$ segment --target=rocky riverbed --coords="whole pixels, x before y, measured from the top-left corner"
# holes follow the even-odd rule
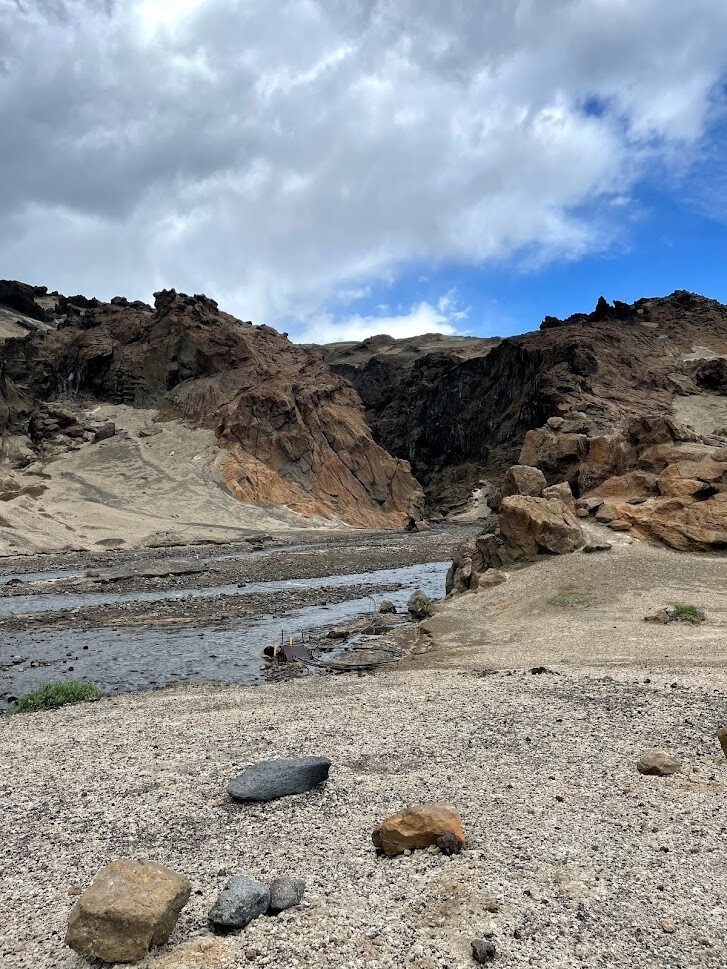
[[[0,769],[5,871],[0,896],[0,961],[15,969],[81,969],[88,964],[63,944],[68,912],[99,869],[117,857],[149,858],[189,879],[193,891],[167,944],[144,959],[144,969],[232,969],[241,965],[329,969],[469,969],[474,938],[495,949],[497,965],[543,969],[620,966],[648,969],[724,969],[727,932],[727,870],[724,863],[727,762],[715,733],[727,723],[727,615],[724,602],[727,559],[679,555],[633,543],[599,555],[554,556],[511,574],[504,585],[446,600],[419,629],[420,649],[399,669],[359,676],[306,677],[253,686],[178,683],[164,690],[127,693],[57,711],[0,718]],[[380,820],[422,801],[452,803],[462,817],[465,850],[448,858],[435,848],[389,858],[376,856],[371,835]],[[303,903],[277,916],[261,916],[239,933],[215,936],[207,917],[221,889],[236,874],[268,884],[279,874],[306,880]],[[312,791],[262,804],[235,803],[225,791],[231,779],[262,759],[308,755],[330,758],[328,782]],[[706,621],[697,626],[645,623],[643,616],[674,601],[691,601],[705,609]],[[657,746],[680,765],[669,777],[644,775],[637,765]],[[421,547],[424,558],[438,539],[426,536]]]
[[[163,686],[181,680],[218,680],[224,682],[259,682],[271,673],[262,660],[262,648],[291,635],[301,636],[329,654],[332,643],[325,638],[328,630],[374,612],[385,596],[403,613],[411,592],[420,587],[431,598],[441,598],[452,546],[468,529],[448,527],[424,534],[345,534],[286,543],[270,541],[229,546],[69,556],[6,560],[0,587],[0,705],[50,680],[81,679],[113,692]]]

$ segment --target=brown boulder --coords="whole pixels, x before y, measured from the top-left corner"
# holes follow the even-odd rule
[[[539,468],[551,479],[576,482],[581,464],[586,458],[588,447],[588,439],[585,434],[569,433],[554,433],[549,427],[527,431],[519,457],[520,464]]]
[[[573,509],[557,498],[541,498],[521,496],[511,496],[503,499],[500,514],[500,533],[506,544],[521,558],[534,558],[538,553],[567,554],[583,546],[584,538],[582,529]]]
[[[727,493],[722,492],[700,501],[691,496],[655,498],[646,504],[631,505],[626,502],[612,504],[613,519],[623,519],[631,524],[633,532],[639,537],[658,541],[678,551],[715,551],[727,548]]]
[[[719,729],[717,733],[717,737],[721,745],[721,746],[726,758],[727,756],[727,726],[726,726]]]
[[[92,884],[80,897],[69,915],[66,943],[79,954],[109,962],[133,962],[143,958],[151,946],[161,945],[169,938],[182,909],[189,899],[191,888],[189,880],[154,862],[124,858],[111,862],[98,872]]]
[[[641,757],[637,764],[637,769],[641,774],[655,776],[668,776],[680,770],[682,765],[673,758],[665,751],[657,748],[647,752]]]
[[[515,465],[508,470],[502,484],[502,497],[516,495],[539,496],[547,484],[546,478],[541,470],[535,467],[520,465]]]
[[[490,568],[482,574],[478,574],[478,588],[483,589],[491,588],[500,585],[507,581],[507,575],[503,572],[499,570]]]
[[[570,485],[566,482],[561,482],[547,487],[542,490],[542,498],[558,498],[568,505],[575,507],[575,500]]]
[[[411,807],[387,818],[376,826],[372,834],[372,839],[375,846],[391,858],[407,850],[422,849],[436,844],[441,839],[453,834],[456,847],[461,848],[465,842],[460,815],[454,806],[441,803],[428,803]]]

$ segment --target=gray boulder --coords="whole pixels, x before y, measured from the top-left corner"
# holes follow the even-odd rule
[[[214,928],[224,931],[242,929],[255,919],[266,912],[270,904],[270,891],[266,885],[242,875],[238,875],[230,878],[220,893],[209,913],[209,920]]]
[[[270,902],[268,910],[270,914],[276,914],[301,904],[306,885],[302,879],[283,875],[273,879],[270,884]]]
[[[109,439],[115,436],[116,432],[116,426],[114,422],[108,421],[96,428],[94,434],[95,440],[98,442]]]
[[[327,780],[331,761],[325,757],[306,756],[304,757],[263,761],[250,767],[228,784],[227,791],[231,798],[237,801],[248,802],[263,802],[307,791]]]

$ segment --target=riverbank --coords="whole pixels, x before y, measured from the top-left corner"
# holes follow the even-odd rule
[[[379,674],[363,678],[307,679],[256,688],[180,687],[158,693],[128,695],[54,713],[17,717],[0,724],[6,872],[2,889],[0,943],[6,964],[16,969],[79,969],[86,964],[63,945],[65,921],[76,894],[108,860],[119,856],[150,857],[191,878],[194,893],[168,945],[146,962],[157,969],[241,966],[464,968],[470,966],[469,941],[491,932],[503,965],[547,967],[626,965],[635,967],[722,966],[727,926],[723,853],[726,768],[712,732],[717,713],[713,674],[679,674],[679,689],[670,689],[676,670],[663,669],[646,684],[628,667],[611,674],[595,667],[551,676],[510,670],[483,677],[470,670]],[[370,838],[374,823],[405,805],[428,800],[452,801],[462,813],[468,846],[452,859],[423,852],[393,860],[376,858]],[[239,871],[267,881],[274,874],[291,873],[307,880],[306,903],[273,921],[262,917],[237,936],[215,939],[207,929],[206,914],[225,878]],[[329,782],[322,790],[260,806],[235,806],[224,794],[226,782],[247,765],[268,756],[325,753],[334,761]],[[685,763],[682,773],[666,779],[641,777],[634,766],[643,749],[663,743]]]
[[[0,760],[6,872],[0,897],[0,950],[12,969],[79,969],[86,964],[63,945],[64,923],[78,891],[112,858],[125,855],[154,859],[191,878],[193,894],[168,945],[147,960],[150,969],[306,966],[315,969],[468,969],[470,939],[490,934],[502,965],[543,969],[629,965],[638,969],[722,969],[727,931],[727,875],[723,853],[727,764],[714,734],[727,720],[727,641],[721,592],[727,561],[658,551],[636,543],[617,552],[549,559],[513,574],[504,586],[448,601],[418,631],[419,652],[406,669],[355,677],[312,677],[256,687],[190,686],[113,697],[91,704],[0,720]],[[468,841],[464,853],[450,858],[425,852],[390,860],[376,857],[369,837],[376,821],[408,804],[431,800],[452,801],[461,812]],[[205,915],[228,876],[240,871],[263,880],[282,872],[307,880],[305,903],[274,920],[259,918],[240,935],[218,938],[209,933]],[[304,795],[257,806],[234,805],[224,787],[244,767],[267,757],[326,754],[333,762],[327,786]],[[681,591],[705,605],[708,621],[701,626],[648,624],[642,617]],[[659,745],[679,759],[683,769],[670,777],[644,777],[635,768],[641,753]],[[573,603],[577,591],[591,594],[591,604]]]

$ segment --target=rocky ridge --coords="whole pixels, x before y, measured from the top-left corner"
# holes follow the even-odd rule
[[[247,503],[283,505],[304,516],[315,515],[359,526],[398,527],[410,516],[417,517],[421,492],[406,463],[392,457],[373,441],[355,390],[316,356],[269,327],[240,321],[221,311],[213,300],[201,295],[189,296],[170,290],[155,294],[155,307],[118,297],[106,303],[80,296],[69,297],[8,281],[0,283],[0,303],[4,304],[0,377],[0,428],[8,457],[18,467],[52,455],[69,439],[83,442],[94,429],[84,426],[58,402],[85,400],[159,409],[163,417],[211,429],[227,454],[219,469],[225,484],[233,496]]]
[[[571,432],[561,431],[557,467],[544,468],[550,482],[575,478],[584,456],[580,451],[579,428],[585,421],[590,436],[609,435],[622,430],[631,420],[657,413],[669,417],[694,408],[702,420],[713,424],[697,429],[711,432],[727,423],[727,305],[679,290],[667,297],[609,304],[602,297],[593,313],[576,314],[563,321],[547,316],[539,330],[502,340],[477,340],[416,338],[415,350],[404,345],[398,354],[390,339],[375,338],[357,346],[338,344],[321,350],[333,370],[349,378],[360,392],[375,439],[393,454],[410,461],[432,507],[448,513],[461,508],[475,489],[496,490],[506,470],[518,461],[527,432],[545,425],[549,418],[561,418],[573,427]]]

